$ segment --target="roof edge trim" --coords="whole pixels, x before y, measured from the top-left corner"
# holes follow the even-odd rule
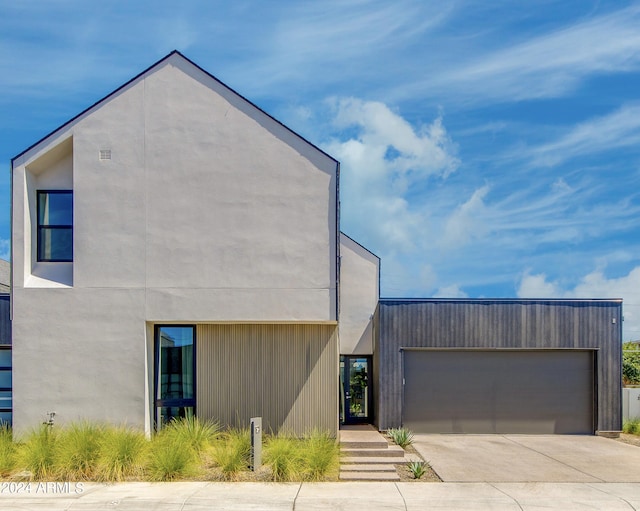
[[[380,256],[379,256],[363,245],[347,234],[340,230],[340,234],[344,236],[369,253],[375,257],[379,260],[381,260]]]
[[[16,160],[81,117],[122,90],[141,77],[173,56],[177,55],[234,94],[283,127],[288,131],[298,138],[338,164],[338,160],[287,126],[244,96],[227,85],[177,50],[175,49],[168,54],[136,75],[132,78],[67,121],[44,136],[11,159],[11,164],[12,170]]]
[[[407,302],[420,303],[457,302],[461,303],[468,302],[475,302],[479,303],[484,302],[523,303],[541,302],[576,303],[623,303],[623,298],[419,298],[381,297],[378,302]]]

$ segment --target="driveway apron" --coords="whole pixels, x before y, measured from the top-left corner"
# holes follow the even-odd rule
[[[640,482],[640,448],[597,436],[540,435],[415,435],[414,446],[445,482],[580,482],[589,483],[612,482]]]

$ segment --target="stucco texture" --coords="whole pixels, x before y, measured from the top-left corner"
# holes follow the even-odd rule
[[[14,423],[17,429],[38,425],[46,411],[56,410],[62,422],[81,416],[148,425],[150,392],[146,329],[149,323],[213,323],[220,322],[337,324],[337,162],[175,52],[13,160],[14,361]],[[74,189],[74,263],[38,263],[35,258],[35,192],[45,186],[50,189]],[[102,150],[110,150],[110,160],[98,157]]]

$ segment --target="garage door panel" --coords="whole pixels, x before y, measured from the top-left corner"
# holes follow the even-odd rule
[[[406,350],[403,357],[405,382],[403,410],[403,424],[416,432],[437,433],[593,433],[593,352],[568,350],[560,351],[452,351]]]

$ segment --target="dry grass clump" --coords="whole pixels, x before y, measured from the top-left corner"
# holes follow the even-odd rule
[[[222,431],[218,423],[201,421],[194,417],[173,421],[149,440],[142,431],[130,427],[81,422],[62,427],[44,425],[28,433],[18,442],[13,441],[11,428],[4,426],[0,428],[0,479],[25,479],[39,481],[121,481],[139,480],[158,481],[193,480],[318,481],[338,479],[339,449],[336,440],[327,432],[313,431],[301,438],[285,433],[265,436],[263,466],[256,472],[250,471],[250,434],[248,428],[230,428]]]

